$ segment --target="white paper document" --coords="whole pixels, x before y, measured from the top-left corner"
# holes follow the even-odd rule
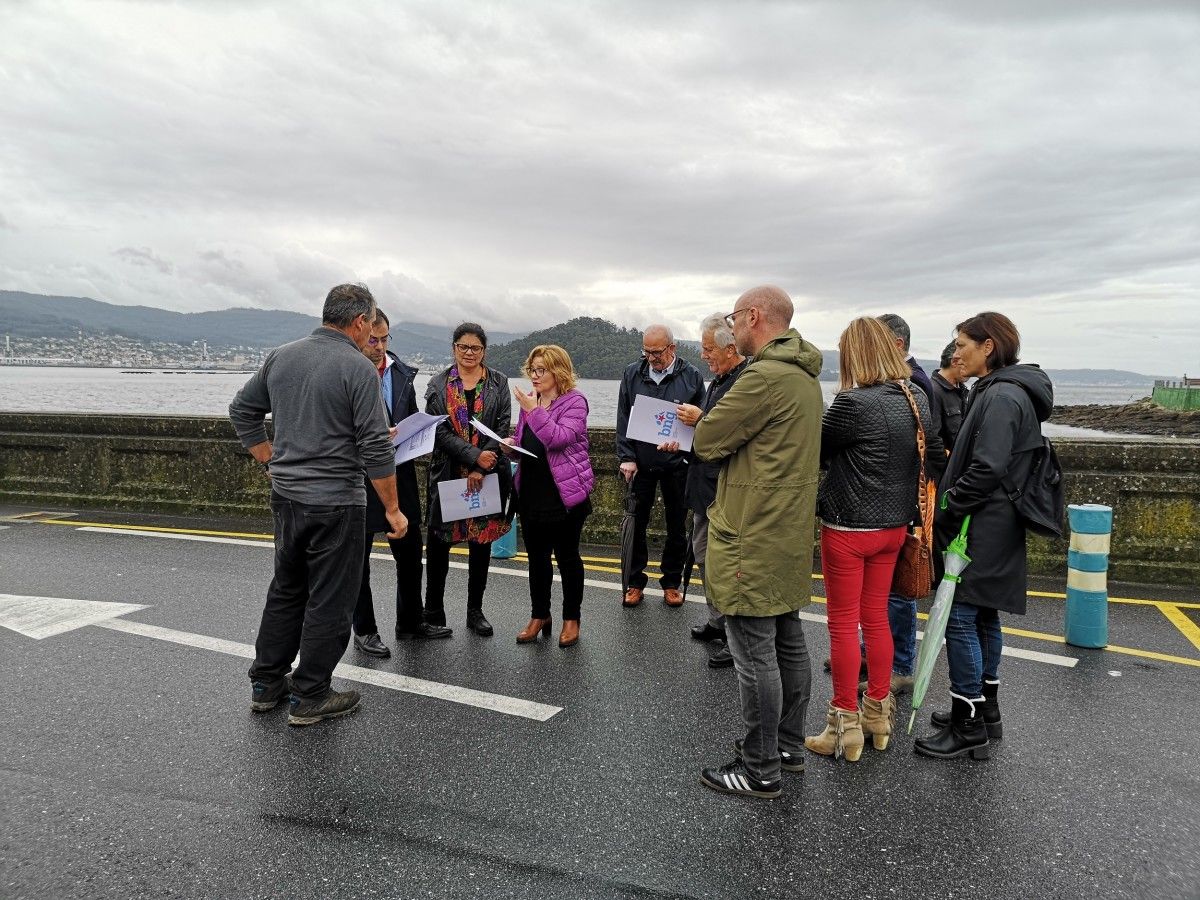
[[[675,411],[678,404],[670,401],[658,399],[644,395],[637,395],[630,412],[625,438],[646,442],[656,446],[667,441],[678,441],[681,451],[691,450],[695,428],[679,420]]]
[[[472,418],[471,422],[479,433],[505,444],[505,440],[497,433],[489,428],[476,418]],[[515,444],[507,444],[505,445],[518,452],[533,458],[537,458],[535,454]]]
[[[467,486],[467,478],[439,482],[438,489],[443,522],[455,521],[469,518],[498,514],[502,511],[498,476],[493,473],[484,476],[482,487],[479,492],[469,492]]]
[[[448,416],[442,415],[437,416],[418,412],[405,418],[396,426],[397,430],[393,442],[396,449],[394,461],[398,464],[432,452],[436,428]]]

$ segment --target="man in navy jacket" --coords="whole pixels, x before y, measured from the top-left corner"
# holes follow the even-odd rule
[[[396,566],[396,637],[445,638],[453,634],[450,627],[426,624],[423,620],[423,606],[421,594],[422,558],[421,507],[414,460],[396,465],[397,490],[400,509],[408,519],[409,527],[403,539],[387,541]],[[378,311],[369,341],[363,352],[375,366],[380,377],[380,389],[389,427],[418,411],[414,383],[417,370],[400,360],[387,349],[390,336],[390,323],[383,311]],[[379,637],[373,606],[369,566],[373,534],[383,530],[386,523],[382,507],[372,493],[367,491],[366,539],[361,582],[353,619],[354,645],[360,652],[382,658],[390,657],[390,651]]]
[[[642,359],[629,365],[623,374],[617,409],[617,452],[622,475],[631,485],[638,503],[630,582],[622,605],[632,608],[641,602],[647,581],[644,569],[648,560],[646,531],[657,488],[661,486],[667,535],[662,557],[660,582],[667,605],[678,607],[684,603],[680,587],[687,546],[685,526],[686,500],[687,454],[661,451],[652,444],[625,438],[630,412],[636,396],[645,395],[680,405],[702,406],[705,394],[703,377],[696,367],[676,355],[676,344],[670,329],[657,323],[648,327],[643,334]]]

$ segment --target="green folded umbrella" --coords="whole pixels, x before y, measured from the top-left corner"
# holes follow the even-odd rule
[[[944,570],[943,578],[938,587],[920,646],[914,676],[912,703],[912,711],[906,732],[911,734],[917,711],[923,703],[937,658],[944,638],[949,612],[961,574],[971,561],[967,554],[967,533],[971,517],[967,515],[964,519],[960,532],[943,552]]]

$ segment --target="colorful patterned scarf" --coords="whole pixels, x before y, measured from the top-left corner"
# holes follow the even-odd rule
[[[449,421],[456,435],[473,446],[478,446],[480,441],[479,432],[469,424],[472,417],[482,417],[485,402],[484,389],[488,374],[486,368],[477,384],[473,406],[468,408],[466,392],[457,366],[452,366],[447,379],[446,400]],[[444,524],[439,531],[444,541],[450,543],[469,541],[473,543],[490,543],[498,539],[508,532],[510,526],[502,515],[488,517],[472,518]],[[458,466],[458,477],[466,478],[470,470],[465,466]],[[500,464],[506,465],[508,461],[501,459]]]

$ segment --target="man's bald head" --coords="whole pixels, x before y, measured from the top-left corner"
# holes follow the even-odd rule
[[[788,294],[782,289],[773,285],[762,285],[746,291],[737,301],[734,308],[756,307],[768,325],[784,329],[789,328],[794,312],[794,306]]]
[[[788,329],[794,312],[794,306],[788,294],[780,288],[772,285],[763,285],[749,290],[740,296],[729,319],[739,354],[752,357],[762,347]]]

